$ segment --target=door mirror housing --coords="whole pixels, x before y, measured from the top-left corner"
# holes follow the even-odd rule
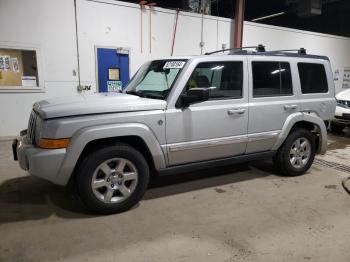
[[[181,95],[180,96],[179,101],[178,99],[177,107],[187,107],[192,104],[201,102],[206,101],[209,99],[209,95],[210,89],[208,88],[191,88],[185,93]]]

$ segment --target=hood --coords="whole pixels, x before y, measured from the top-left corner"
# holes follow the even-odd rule
[[[350,101],[350,89],[349,89],[342,91],[337,94],[336,97],[337,100],[343,100]]]
[[[121,93],[96,93],[98,94],[80,95],[43,100],[34,104],[34,110],[40,114],[42,118],[46,119],[62,117],[83,115],[92,114],[111,113],[152,110],[163,110],[166,106],[166,101],[162,100],[143,98],[133,95]]]

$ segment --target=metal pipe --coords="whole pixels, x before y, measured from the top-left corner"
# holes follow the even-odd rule
[[[153,8],[149,7],[150,16],[149,19],[150,27],[149,34],[150,32],[149,37],[149,52],[152,53],[152,9]]]
[[[75,22],[75,26],[76,42],[76,46],[77,62],[78,80],[78,86],[77,90],[79,91],[81,88],[80,68],[80,64],[79,47],[78,31],[77,14],[77,5],[76,0],[74,0],[74,6]]]
[[[244,12],[244,8],[245,0],[236,0],[235,15],[235,19],[234,17],[235,22],[234,33],[233,38],[234,48],[240,48],[242,47],[243,37],[243,32]]]
[[[179,8],[177,8],[176,13],[176,18],[174,31],[173,38],[171,53],[171,56],[173,56],[174,47],[175,43],[176,34],[178,21],[179,12]]]
[[[141,24],[140,33],[141,31],[140,40],[141,38],[140,42],[141,48],[141,53],[143,53],[143,14],[142,10],[143,8],[141,4],[140,7],[140,18]]]

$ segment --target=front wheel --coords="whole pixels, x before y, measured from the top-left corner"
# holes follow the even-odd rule
[[[309,131],[303,128],[299,128],[292,131],[277,152],[277,153],[273,160],[275,164],[281,173],[287,176],[296,176],[304,174],[311,166],[314,160],[315,156],[316,147],[314,135]]]
[[[149,180],[149,168],[145,159],[141,153],[129,145],[123,144],[117,144],[96,151],[88,155],[81,163],[77,170],[76,179],[78,192],[83,202],[93,213],[104,214],[109,214],[122,212],[127,210],[139,202],[143,196],[147,188]]]

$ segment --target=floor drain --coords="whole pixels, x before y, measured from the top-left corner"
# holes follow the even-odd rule
[[[321,159],[315,159],[314,162],[314,164],[326,167],[339,171],[343,172],[348,173],[350,174],[350,166],[345,165],[334,162],[328,161]]]

